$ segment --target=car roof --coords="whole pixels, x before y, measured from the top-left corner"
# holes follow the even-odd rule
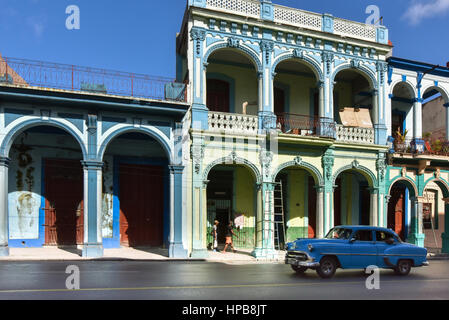
[[[340,225],[342,226],[337,226],[334,228],[344,228],[358,230],[367,230],[382,231],[395,232],[392,230],[387,228],[371,226],[367,226],[345,225]]]

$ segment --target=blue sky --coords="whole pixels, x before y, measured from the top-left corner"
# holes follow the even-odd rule
[[[79,65],[155,75],[175,77],[175,35],[179,31],[187,0],[129,0],[125,1],[97,0],[0,0],[0,52],[5,56]],[[367,6],[373,4],[378,6],[384,19],[384,24],[390,29],[390,38],[395,45],[394,56],[443,65],[449,60],[449,0],[313,0],[274,0],[274,3],[321,13],[330,13],[337,17],[364,22],[368,15],[364,12]],[[81,14],[81,30],[67,30],[65,26],[67,15],[65,11],[67,6],[74,4],[80,7]]]

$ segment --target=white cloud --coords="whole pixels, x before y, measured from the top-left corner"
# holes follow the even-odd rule
[[[449,0],[434,0],[423,2],[422,0],[418,0],[413,2],[405,13],[402,18],[407,20],[410,24],[415,25],[419,24],[422,20],[427,18],[431,18],[438,15],[443,15],[449,11]]]

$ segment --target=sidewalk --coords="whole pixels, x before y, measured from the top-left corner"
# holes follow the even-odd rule
[[[226,253],[208,251],[210,256],[206,259],[169,259],[167,249],[153,248],[134,248],[104,249],[104,257],[94,259],[81,257],[82,250],[79,248],[68,248],[46,247],[43,248],[10,248],[10,256],[6,257],[0,257],[0,263],[3,261],[126,261],[169,261],[173,262],[180,261],[189,261],[216,262],[230,264],[274,263],[284,263],[285,252],[281,251],[277,260],[272,261],[262,260],[258,260],[250,255],[251,250],[239,249],[236,254],[229,251]]]

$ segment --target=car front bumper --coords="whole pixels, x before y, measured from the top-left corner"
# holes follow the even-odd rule
[[[285,264],[287,264],[298,267],[304,267],[312,269],[317,269],[320,265],[320,263],[315,261],[307,253],[301,252],[296,252],[293,255],[290,251],[286,256],[285,260]],[[295,254],[299,254],[299,256],[295,256]]]

